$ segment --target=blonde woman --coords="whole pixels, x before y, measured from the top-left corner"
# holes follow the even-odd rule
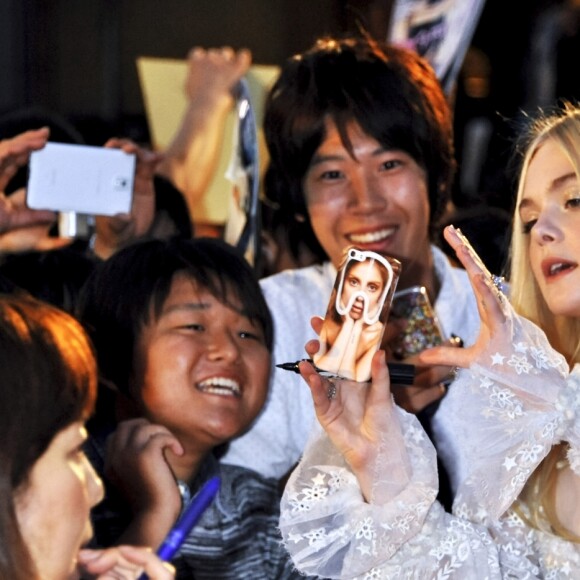
[[[332,578],[551,578],[578,577],[580,570],[580,444],[580,367],[576,366],[580,341],[580,236],[580,109],[567,105],[561,111],[535,120],[526,137],[514,222],[511,287],[514,310],[460,232],[450,226],[445,235],[468,272],[478,300],[482,329],[475,346],[464,349],[437,348],[420,355],[424,364],[455,364],[463,368],[439,411],[456,437],[454,450],[462,468],[452,516],[435,501],[437,480],[435,451],[415,418],[396,407],[389,393],[388,371],[380,353],[373,359],[373,381],[369,387],[340,382],[335,399],[326,397],[327,383],[305,362],[300,369],[311,389],[316,412],[324,431],[313,434],[301,463],[290,478],[282,504],[281,528],[288,548],[298,569]],[[318,346],[309,342],[306,349],[312,353]]]

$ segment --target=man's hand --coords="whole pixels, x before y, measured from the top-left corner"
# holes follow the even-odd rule
[[[115,216],[96,216],[96,235],[93,249],[96,255],[103,259],[107,259],[121,248],[147,234],[155,218],[155,202],[154,177],[157,166],[162,159],[162,155],[140,147],[129,139],[114,139],[108,140],[104,147],[117,148],[136,155],[136,168],[133,192],[133,200],[130,214],[119,214]]]

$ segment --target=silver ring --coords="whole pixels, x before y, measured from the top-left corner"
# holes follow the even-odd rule
[[[328,388],[327,391],[327,399],[332,400],[336,398],[337,390],[337,386],[333,383],[331,383]]]
[[[446,386],[453,382],[457,377],[458,372],[460,367],[456,366],[454,366],[447,375],[444,380],[444,382]]]
[[[493,285],[496,291],[496,295],[500,305],[504,305],[505,294],[504,289],[505,291],[505,278],[501,276],[491,275],[490,277],[492,285]]]
[[[505,285],[505,279],[503,276],[491,275],[491,281],[492,283],[498,291],[499,292],[504,293]]]

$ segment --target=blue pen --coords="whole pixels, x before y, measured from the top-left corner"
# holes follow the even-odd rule
[[[157,551],[159,558],[164,561],[170,561],[177,552],[190,532],[205,510],[215,498],[220,486],[220,478],[216,476],[207,481],[201,489],[192,500],[174,526],[169,532],[161,545]],[[137,580],[147,580],[148,576],[144,573]]]

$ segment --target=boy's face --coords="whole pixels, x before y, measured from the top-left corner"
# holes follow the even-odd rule
[[[346,247],[351,246],[395,257],[403,263],[403,275],[410,263],[423,263],[430,258],[429,225],[430,209],[425,172],[408,153],[396,150],[387,151],[372,137],[364,133],[356,123],[348,125],[348,134],[353,148],[355,159],[346,151],[334,122],[327,120],[325,138],[315,153],[303,183],[307,207],[313,229],[320,243],[335,266],[339,265]]]
[[[206,290],[187,277],[177,275],[173,282],[159,318],[145,327],[136,348],[135,359],[135,387],[139,389],[144,413],[152,422],[165,426],[187,447],[188,443],[200,450],[208,450],[244,432],[261,410],[267,394],[270,365],[270,354],[266,346],[262,329],[240,314],[224,305]]]

